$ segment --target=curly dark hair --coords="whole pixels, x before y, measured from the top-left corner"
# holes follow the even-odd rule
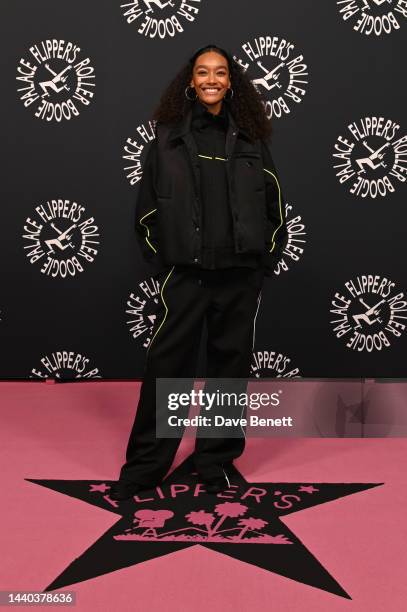
[[[185,95],[185,88],[189,86],[192,76],[193,68],[198,57],[205,52],[214,51],[226,58],[228,64],[230,79],[233,91],[233,97],[229,99],[224,99],[238,126],[247,131],[251,139],[262,139],[270,137],[272,130],[271,121],[268,119],[262,102],[262,98],[241,66],[232,57],[228,52],[216,45],[210,44],[197,50],[190,58],[186,64],[182,67],[163,92],[158,105],[151,118],[158,123],[175,123],[182,119],[192,106],[194,101],[188,100]]]

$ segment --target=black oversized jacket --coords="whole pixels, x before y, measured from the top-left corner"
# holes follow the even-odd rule
[[[153,268],[152,273],[157,273],[172,265],[183,265],[200,268],[202,256],[202,213],[200,203],[200,178],[197,146],[191,132],[192,113],[191,109],[178,124],[156,124],[156,136],[147,153],[136,204],[136,230],[143,255]],[[277,172],[272,159],[269,143],[264,140],[251,140],[246,132],[238,126],[228,108],[228,124],[225,149],[226,158],[225,162],[233,224],[233,237],[235,253],[261,254],[266,275],[271,275],[287,243],[287,232],[284,201]]]
[[[197,146],[198,151],[201,194],[200,199],[202,226],[198,231],[202,231],[201,267],[205,269],[222,269],[234,267],[241,267],[258,268],[261,264],[262,254],[234,253],[233,222],[230,204],[226,166],[225,143],[228,124],[227,104],[223,102],[219,113],[215,115],[210,112],[204,104],[197,98],[192,105],[192,114],[191,131]]]

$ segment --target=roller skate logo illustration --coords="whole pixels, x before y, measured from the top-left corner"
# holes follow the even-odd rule
[[[303,55],[296,50],[294,43],[279,37],[267,35],[257,37],[252,40],[243,43],[239,52],[239,56],[233,55],[234,60],[246,71],[254,86],[263,98],[263,102],[268,118],[289,115],[297,104],[301,103],[305,95],[308,82],[308,68]]]
[[[47,122],[54,121],[59,122],[77,117],[84,106],[89,106],[93,100],[95,89],[95,72],[88,57],[84,57],[80,47],[74,43],[56,39],[47,39],[31,46],[26,56],[20,60],[17,70],[17,90],[24,107],[32,109],[34,116]]]
[[[354,31],[364,35],[380,36],[390,34],[395,31],[399,30],[407,17],[407,7],[404,0],[338,0],[336,2],[339,14],[345,22],[351,23]]]
[[[186,3],[182,0],[142,0],[138,1],[128,0],[120,4],[121,11],[128,24],[135,24],[137,27],[137,33],[152,39],[156,38],[163,39],[168,37],[172,38],[176,35],[184,32],[185,25],[194,22],[198,16],[200,8],[200,2]]]
[[[376,6],[380,6],[387,3],[389,5],[393,4],[393,0],[362,0],[363,4],[361,10],[363,11],[370,10],[371,8],[371,4],[375,4]]]
[[[94,262],[97,255],[100,242],[99,229],[93,217],[86,216],[85,207],[73,201],[58,199],[35,206],[35,214],[25,220],[23,231],[24,246],[26,257],[31,264],[43,264],[39,271],[52,278],[66,278],[75,277],[78,273],[83,272],[88,265]]]
[[[59,93],[64,90],[69,92],[70,88],[66,84],[68,77],[67,72],[72,69],[72,66],[68,66],[62,70],[58,73],[57,73],[51,69],[47,62],[44,67],[53,75],[53,79],[42,81],[39,82],[39,86],[43,91],[42,97],[49,96],[51,90],[57,93]]]
[[[364,312],[352,315],[352,317],[356,324],[354,329],[362,328],[361,320],[367,325],[371,326],[375,323],[383,323],[383,320],[379,317],[380,311],[380,306],[386,302],[383,299],[373,306],[369,307],[369,305],[361,298],[359,298],[359,302],[364,306],[366,310]]]
[[[168,6],[172,7],[173,8],[175,7],[174,2],[170,0],[166,1],[156,0],[143,0],[143,4],[144,4],[146,8],[145,11],[146,14],[155,12],[154,11],[154,7],[156,9],[162,9]]]
[[[252,79],[252,83],[259,92],[261,92],[261,87],[269,92],[273,90],[273,88],[281,89],[282,85],[279,79],[280,79],[281,69],[285,66],[284,62],[280,62],[276,67],[270,70],[265,67],[260,60],[256,61],[256,65],[259,66],[264,73],[264,76]]]
[[[359,276],[346,282],[344,288],[336,292],[331,302],[331,322],[335,336],[345,342],[347,348],[357,351],[380,351],[391,346],[392,343],[404,333],[407,323],[407,301],[404,293],[398,290],[395,282],[387,278],[371,274]]]
[[[48,239],[44,241],[48,249],[47,254],[55,254],[54,246],[58,251],[63,251],[68,248],[74,249],[74,244],[71,242],[72,236],[70,233],[73,229],[77,227],[76,224],[71,225],[69,228],[62,232],[58,229],[54,223],[51,223],[50,225],[57,233],[59,235],[55,238]]]
[[[370,155],[366,157],[356,158],[355,162],[360,169],[357,173],[360,174],[366,174],[366,167],[375,170],[380,167],[387,168],[387,164],[383,160],[385,155],[384,151],[389,147],[390,147],[390,143],[386,143],[377,149],[371,148],[364,139],[363,144],[370,153]]]
[[[374,116],[368,116],[359,120],[349,123],[346,130],[337,138],[332,156],[334,160],[333,167],[340,184],[347,185],[350,193],[363,199],[385,197],[395,192],[398,185],[406,183],[407,171],[407,135],[403,134],[400,126],[395,120]]]

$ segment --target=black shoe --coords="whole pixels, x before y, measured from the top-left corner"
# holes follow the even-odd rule
[[[207,493],[214,494],[227,490],[230,486],[228,479],[224,476],[208,479],[204,479],[205,489]]]
[[[112,500],[121,501],[127,499],[138,493],[143,487],[141,484],[129,481],[123,480],[119,480],[110,486],[109,496]]]

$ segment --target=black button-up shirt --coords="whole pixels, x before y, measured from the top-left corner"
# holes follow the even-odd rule
[[[197,145],[200,171],[201,208],[202,222],[202,260],[201,267],[205,269],[213,269],[240,266],[255,268],[259,266],[259,257],[252,254],[235,254],[234,250],[232,214],[230,205],[226,169],[225,141],[228,124],[228,118],[224,102],[219,115],[214,115],[200,101],[196,100],[192,109],[192,116],[191,131]]]

